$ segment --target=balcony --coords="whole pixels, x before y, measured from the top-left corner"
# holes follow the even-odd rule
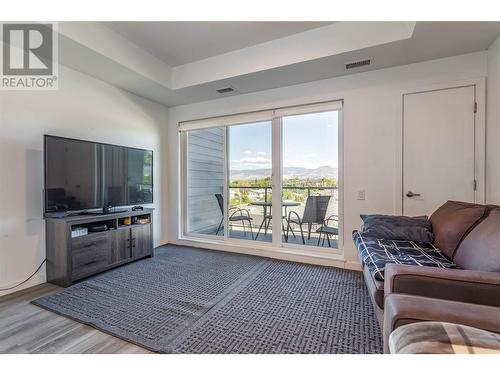
[[[283,186],[283,198],[284,206],[282,212],[282,239],[283,243],[289,243],[328,248],[338,248],[338,235],[333,234],[338,227],[338,188],[334,186]],[[229,186],[230,208],[229,214],[235,217],[248,215],[252,220],[236,220],[229,223],[229,238],[252,240],[252,234],[254,240],[271,243],[273,230],[271,216],[272,187],[267,186],[263,187],[251,186]],[[328,223],[322,222],[302,223],[303,242],[299,224],[295,218],[303,218],[308,197],[330,197],[324,218],[325,220],[329,218]],[[289,216],[294,222],[287,223]],[[248,225],[251,221],[251,231]],[[288,237],[286,235],[288,228]]]

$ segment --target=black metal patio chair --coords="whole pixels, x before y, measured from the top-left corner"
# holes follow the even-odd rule
[[[231,207],[228,212],[234,211],[229,215],[228,220],[229,223],[236,222],[241,222],[242,224],[245,237],[246,237],[246,231],[245,222],[249,222],[248,223],[250,230],[252,241],[254,238],[252,226],[252,222],[253,218],[250,216],[250,212],[246,209],[242,209],[238,207]],[[217,236],[223,224],[224,218],[224,200],[222,194],[218,193],[215,196],[217,200],[220,210],[222,214],[222,217],[216,232]]]
[[[321,246],[324,246],[325,237],[330,248],[331,246],[330,236],[336,236],[338,241],[339,230],[338,227],[338,215],[330,215],[324,222],[324,224],[315,231],[320,234],[319,235],[317,246],[320,246],[320,241],[321,241],[323,235],[323,240]],[[336,222],[336,225],[332,225],[330,224]]]
[[[303,245],[305,241],[302,225],[307,224],[308,226],[308,240],[310,240],[312,227],[313,224],[323,225],[328,208],[329,203],[331,196],[309,196],[306,201],[304,212],[302,217],[295,211],[289,211],[287,219],[287,226],[285,239],[288,243],[288,237],[290,229],[292,229],[291,224],[295,224],[299,226]]]

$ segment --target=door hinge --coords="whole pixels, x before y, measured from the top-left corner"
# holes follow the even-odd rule
[[[474,104],[474,113],[477,113],[478,109],[478,105],[476,101]]]
[[[477,180],[474,180],[473,183],[473,190],[476,191],[477,189]]]

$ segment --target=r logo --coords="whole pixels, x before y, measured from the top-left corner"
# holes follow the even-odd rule
[[[51,24],[3,24],[2,34],[3,36],[3,70],[2,72],[4,76],[26,76],[30,75],[45,76],[53,74],[53,32]]]

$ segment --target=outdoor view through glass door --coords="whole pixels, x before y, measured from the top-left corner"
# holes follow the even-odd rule
[[[272,186],[272,126],[271,121],[239,125],[228,126],[228,184],[230,204],[228,208],[229,231],[228,236],[234,238],[271,242],[272,226],[271,222]]]
[[[305,245],[337,248],[339,231],[338,188],[338,111],[333,111],[282,117],[282,191],[283,217],[285,229],[282,238],[284,243],[293,243]]]
[[[328,104],[317,107],[299,107],[253,114],[250,121],[245,121],[248,115],[239,115],[207,120],[183,131],[184,188],[183,213],[183,233],[188,236],[219,238],[224,241],[257,241],[275,246],[304,246],[310,248],[337,249],[339,240],[339,131],[340,105],[334,106]],[[273,190],[273,183],[276,188],[281,188],[281,200],[275,200],[277,192]]]

